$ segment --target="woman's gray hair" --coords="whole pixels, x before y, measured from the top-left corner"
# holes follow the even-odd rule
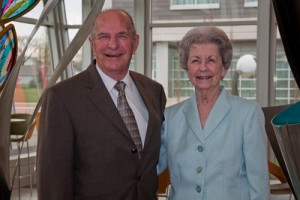
[[[209,43],[215,44],[218,46],[219,52],[225,69],[229,69],[229,68],[231,64],[233,51],[232,49],[232,45],[228,37],[224,31],[219,28],[212,26],[204,26],[200,27],[196,27],[187,32],[180,42],[179,47],[179,58],[181,66],[183,69],[187,70],[187,65],[190,49],[193,44],[211,44]]]

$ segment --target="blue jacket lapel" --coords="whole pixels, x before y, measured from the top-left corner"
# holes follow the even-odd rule
[[[226,91],[224,90],[223,89],[211,111],[209,115],[204,128],[202,128],[199,117],[195,93],[187,100],[186,105],[183,111],[187,122],[192,131],[198,139],[204,143],[204,141],[215,129],[225,116],[228,111],[230,110],[231,106],[228,100],[228,95]]]
[[[229,110],[230,110],[231,106],[228,100],[228,95],[227,93],[223,88],[217,100],[210,113],[206,122],[204,130],[205,134],[205,138],[209,136],[215,129],[218,125],[223,119]]]
[[[203,143],[204,143],[204,136],[199,117],[198,112],[196,100],[195,94],[194,94],[187,100],[186,105],[183,110],[186,120],[186,121],[189,125],[192,131],[199,140]]]

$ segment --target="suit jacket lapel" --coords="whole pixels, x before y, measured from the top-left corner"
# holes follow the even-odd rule
[[[155,113],[153,107],[152,98],[147,91],[145,87],[141,84],[141,80],[136,77],[134,73],[130,73],[131,77],[135,84],[148,111],[148,124],[147,128],[145,141],[144,146],[146,146],[149,141],[150,138],[152,133],[153,133],[154,125],[155,124],[153,121]]]
[[[89,78],[87,86],[90,90],[88,94],[88,96],[91,101],[95,106],[99,112],[103,113],[103,114],[109,121],[127,137],[131,140],[132,140],[128,131],[112,99],[97,71],[95,67],[95,64],[91,64],[87,70],[87,72],[89,76]]]

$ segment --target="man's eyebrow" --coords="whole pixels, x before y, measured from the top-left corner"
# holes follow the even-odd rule
[[[129,35],[129,32],[123,31],[119,32],[118,32],[113,35]],[[106,35],[111,35],[111,33],[105,32],[101,32],[96,34],[97,36]]]
[[[102,32],[95,34],[98,36],[105,35],[109,35],[109,33]]]
[[[123,31],[121,32],[115,33],[118,35],[129,35],[129,32]]]

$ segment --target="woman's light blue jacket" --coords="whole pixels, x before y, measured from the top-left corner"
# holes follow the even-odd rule
[[[200,123],[195,94],[185,101],[165,109],[165,121],[162,128],[162,142],[158,167],[159,173],[168,167],[170,174],[172,187],[171,188],[170,200],[269,200],[269,177],[267,161],[267,138],[264,125],[264,115],[259,105],[254,102],[235,96],[230,95],[223,89],[211,111],[203,129]]]

